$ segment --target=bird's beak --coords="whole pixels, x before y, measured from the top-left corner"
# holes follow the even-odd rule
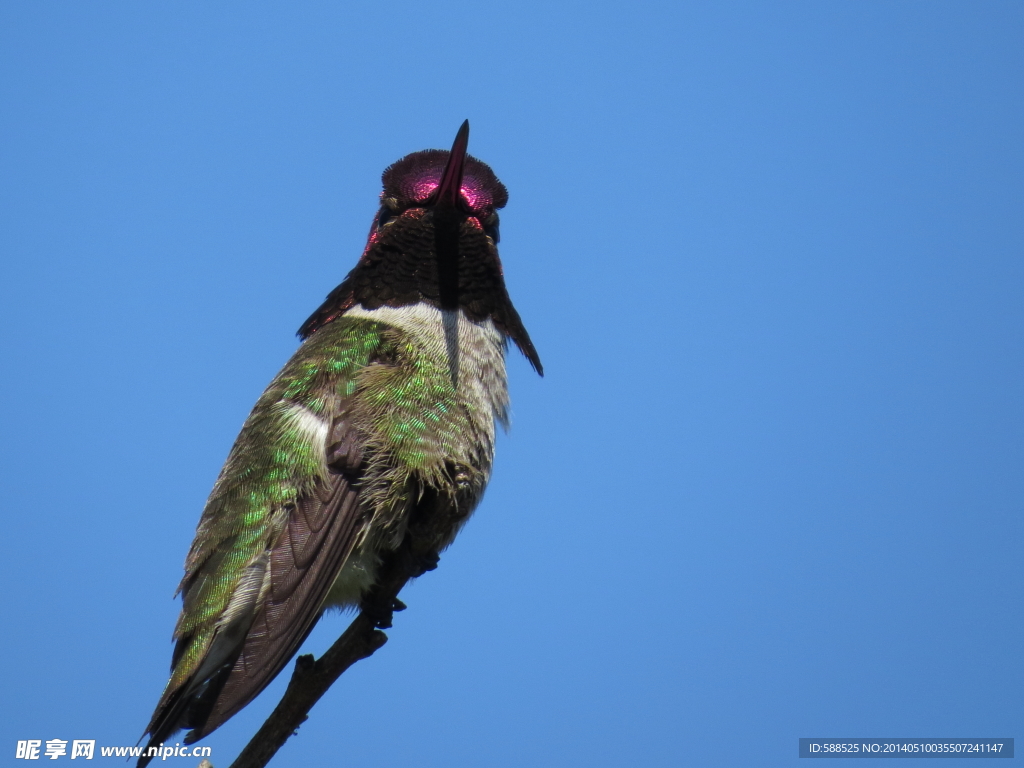
[[[442,174],[440,182],[436,192],[435,204],[450,209],[456,209],[460,202],[462,181],[468,145],[469,129],[469,122],[467,118],[461,126],[453,143],[447,163]]]

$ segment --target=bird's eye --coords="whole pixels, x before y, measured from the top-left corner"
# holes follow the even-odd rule
[[[500,238],[499,225],[499,218],[497,213],[493,213],[483,221],[483,229],[485,234],[491,238],[495,245],[498,243]]]
[[[395,216],[395,212],[387,205],[382,205],[378,214],[377,221],[377,227],[378,231],[383,229],[386,224]]]

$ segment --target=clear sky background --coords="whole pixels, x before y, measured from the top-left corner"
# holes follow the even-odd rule
[[[542,380],[512,351],[513,431],[500,441],[493,482],[478,513],[436,570],[409,587],[387,647],[343,676],[271,765],[298,766],[795,766],[799,736],[1024,737],[1022,338],[1024,330],[1024,6],[1015,1],[679,3],[32,2],[0,4],[0,408],[3,517],[0,764],[13,763],[16,739],[91,738],[106,746],[136,742],[166,681],[177,602],[171,598],[205,498],[247,411],[296,346],[295,330],[356,262],[375,210],[382,168],[410,151],[449,146],[462,119],[472,120],[471,152],[491,165],[510,190],[500,243],[510,291],[546,365]],[[280,698],[283,678],[209,740],[216,768],[225,768]],[[304,648],[320,654],[348,622],[326,619]]]

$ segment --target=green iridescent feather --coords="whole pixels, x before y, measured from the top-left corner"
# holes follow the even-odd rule
[[[260,398],[243,427],[207,503],[186,566],[186,575],[181,587],[187,594],[174,638],[182,643],[167,690],[178,688],[200,665],[248,566],[276,540],[298,498],[313,491],[326,474],[323,434],[312,433],[295,414],[305,412],[329,425],[332,417],[343,409],[362,437],[367,462],[360,496],[371,519],[364,531],[380,543],[400,534],[403,514],[417,485],[466,492],[475,498],[487,482],[493,450],[493,419],[505,420],[503,399],[495,413],[475,413],[456,392],[448,359],[439,344],[429,344],[394,326],[355,317],[342,317],[325,326],[304,343]]]
[[[193,545],[186,561],[186,575],[179,589],[186,592],[185,603],[174,636],[185,644],[175,661],[167,690],[176,689],[198,668],[246,567],[269,546],[282,529],[289,507],[303,494],[311,492],[324,473],[324,446],[311,440],[311,434],[294,418],[294,408],[301,407],[318,416],[327,416],[355,391],[357,373],[382,351],[384,326],[366,320],[348,319],[333,322],[305,342],[263,393],[248,417],[206,504]]]

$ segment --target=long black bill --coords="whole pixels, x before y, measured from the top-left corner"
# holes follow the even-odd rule
[[[458,131],[440,180],[433,206],[435,249],[437,260],[439,301],[443,309],[459,309],[459,230],[465,215],[461,202],[461,188],[468,144],[469,123],[466,119]]]
[[[462,124],[455,138],[437,190],[436,204],[451,208],[455,208],[460,202],[462,182],[468,145],[469,131],[469,122],[467,118]]]

